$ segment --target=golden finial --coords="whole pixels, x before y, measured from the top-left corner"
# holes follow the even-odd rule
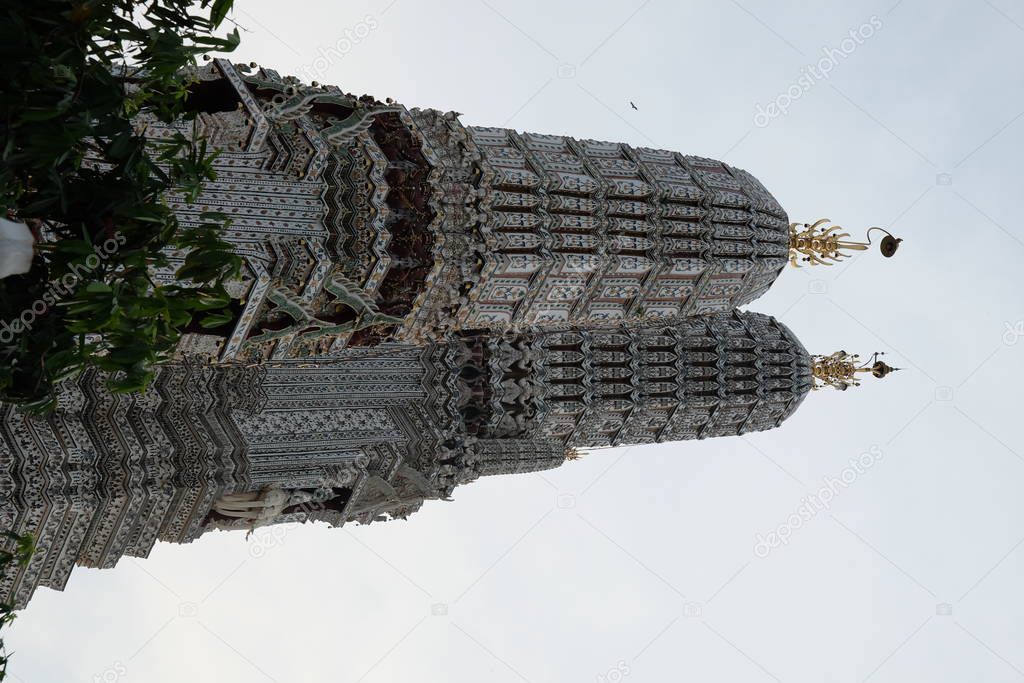
[[[571,461],[578,460],[582,458],[582,453],[576,448],[571,446],[566,449],[565,458],[566,460]]]
[[[831,221],[826,218],[812,224],[800,223],[789,224],[790,248],[790,263],[795,267],[800,267],[800,261],[814,265],[831,265],[848,257],[842,250],[861,251],[867,250],[871,244],[870,233],[878,229],[886,234],[880,245],[880,252],[887,258],[894,255],[903,239],[894,237],[890,232],[878,227],[872,227],[867,232],[867,242],[860,242],[843,239],[850,237],[849,233],[841,232],[841,226],[821,227]]]
[[[859,386],[858,373],[870,372],[874,377],[883,378],[889,374],[900,369],[891,367],[879,358],[883,353],[876,352],[872,357],[862,364],[857,354],[850,355],[843,351],[839,351],[827,356],[818,355],[812,356],[812,370],[814,381],[812,389],[816,390],[829,386],[839,390],[844,391],[852,386]]]

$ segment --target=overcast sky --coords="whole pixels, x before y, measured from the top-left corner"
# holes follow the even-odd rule
[[[906,371],[848,392],[817,391],[780,430],[742,438],[600,451],[549,473],[480,481],[456,492],[454,503],[432,502],[408,521],[336,530],[315,526],[267,529],[247,542],[241,533],[213,533],[188,546],[159,544],[147,560],[124,559],[115,570],[76,569],[64,594],[41,588],[8,637],[14,680],[28,683],[233,681],[660,682],[672,680],[793,682],[1018,681],[1024,678],[1024,501],[1024,440],[1019,413],[1024,347],[1020,152],[1024,138],[1024,6],[1013,0],[819,2],[443,0],[239,1],[234,18],[247,30],[235,58],[413,106],[462,111],[464,123],[625,142],[724,159],[757,175],[796,221],[827,217],[858,232],[871,225],[887,226],[907,241],[891,262],[872,251],[841,267],[790,270],[750,309],[777,316],[814,352],[880,350]],[[831,509],[799,514],[832,481]],[[788,542],[774,549],[758,545],[758,535],[781,530]]]

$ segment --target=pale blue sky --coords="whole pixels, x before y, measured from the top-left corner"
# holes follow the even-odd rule
[[[14,681],[246,681],[610,681],[724,681],[1018,681],[1024,678],[1024,546],[1024,437],[1018,412],[1024,341],[1024,305],[1021,298],[1020,153],[1024,139],[1024,5],[1019,1],[784,2],[495,0],[294,2],[239,0],[235,19],[249,30],[235,58],[416,106],[460,110],[464,122],[627,142],[720,158],[755,173],[798,221],[830,218],[854,230],[884,225],[907,240],[892,262],[872,252],[843,267],[785,272],[770,293],[749,308],[780,317],[813,352],[884,350],[905,372],[846,393],[818,392],[780,429],[751,437],[597,452],[548,474],[481,481],[456,492],[454,503],[433,502],[408,521],[339,530],[308,526],[269,530],[246,543],[243,534],[214,533],[189,546],[158,545],[148,560],[125,559],[115,570],[76,569],[64,594],[41,589],[9,635]],[[778,527],[830,478],[877,445],[871,466],[768,557],[755,555],[756,537]],[[872,34],[836,60],[828,79],[807,79],[802,70],[866,25]],[[755,122],[755,114],[795,86],[787,114]]]

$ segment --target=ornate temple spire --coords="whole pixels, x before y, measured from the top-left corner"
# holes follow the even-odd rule
[[[870,233],[876,229],[886,234],[880,244],[880,251],[886,258],[893,257],[903,239],[897,238],[887,231],[878,227],[872,227],[866,232],[867,242],[859,242],[846,239],[851,235],[843,231],[842,227],[837,225],[829,226],[830,219],[824,218],[812,224],[802,223],[793,223],[789,225],[789,252],[791,266],[800,267],[800,262],[816,265],[830,265],[850,257],[845,251],[866,251],[871,244]]]
[[[851,387],[860,386],[859,374],[870,373],[877,378],[883,378],[892,372],[900,370],[900,368],[893,368],[878,358],[884,353],[875,352],[870,359],[862,363],[859,356],[855,354],[851,355],[841,350],[826,356],[816,355],[812,357],[812,371],[814,379],[813,390],[830,387],[843,391]]]
[[[461,124],[456,113],[414,109],[330,86],[306,85],[269,69],[216,60],[194,71],[188,102],[198,134],[217,152],[216,175],[192,204],[178,193],[166,199],[183,227],[202,223],[204,211],[215,209],[232,219],[225,236],[246,262],[241,276],[229,283],[235,318],[220,329],[188,332],[145,393],[113,395],[98,369],[64,382],[57,411],[43,418],[0,403],[0,527],[39,540],[31,563],[0,573],[0,601],[24,606],[38,585],[62,589],[76,564],[110,568],[123,556],[145,557],[157,541],[187,543],[208,532],[307,521],[339,525],[404,519],[431,500],[450,500],[456,488],[479,478],[551,470],[591,449],[735,436],[778,427],[797,410],[811,388],[857,386],[862,372],[882,377],[894,370],[874,356],[865,362],[844,352],[813,358],[787,326],[768,316],[736,309],[765,294],[789,261],[829,265],[869,246],[828,223],[792,224],[782,206],[753,175],[717,160],[616,143]],[[175,285],[183,256],[172,254],[153,280]],[[173,136],[179,125],[140,116],[149,136]],[[891,257],[901,241],[886,232],[881,253]]]

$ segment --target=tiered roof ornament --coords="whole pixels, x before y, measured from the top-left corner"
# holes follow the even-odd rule
[[[843,391],[851,387],[860,386],[859,374],[869,373],[876,378],[884,378],[889,374],[901,369],[891,367],[879,358],[885,353],[876,352],[867,361],[861,362],[859,355],[855,354],[851,355],[841,350],[826,356],[822,355],[816,355],[812,357],[812,372],[814,380],[813,390],[830,387]]]
[[[851,257],[846,251],[865,251],[872,245],[870,234],[876,230],[884,232],[886,236],[880,241],[880,252],[887,258],[893,257],[902,241],[881,227],[871,227],[866,234],[867,242],[861,242],[845,239],[850,237],[850,233],[842,232],[843,228],[837,225],[829,225],[831,219],[823,218],[812,224],[802,223],[793,223],[789,225],[790,264],[795,267],[801,267],[801,262],[814,266],[819,264],[829,266]]]
[[[791,266],[799,268],[802,264],[831,266],[847,259],[852,255],[848,252],[865,251],[872,245],[871,233],[877,230],[886,234],[878,245],[883,257],[890,258],[895,254],[903,240],[877,226],[868,229],[865,242],[848,239],[851,235],[840,226],[831,224],[830,218],[823,218],[812,224],[792,222],[789,226],[789,258]],[[859,374],[870,373],[875,377],[882,378],[897,370],[879,359],[883,353],[877,352],[862,364],[859,355],[841,351],[827,355],[816,355],[812,357],[813,364],[814,390],[827,387],[843,390],[860,385]]]

